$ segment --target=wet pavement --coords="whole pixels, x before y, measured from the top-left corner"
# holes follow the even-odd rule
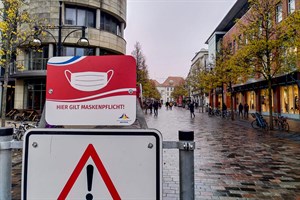
[[[195,136],[196,148],[194,152],[195,158],[195,199],[199,200],[202,199],[258,199],[281,200],[300,200],[300,133],[295,132],[289,133],[283,133],[275,131],[268,133],[253,129],[248,120],[236,120],[233,122],[229,120],[225,120],[215,117],[208,117],[207,113],[203,113],[195,112],[196,117],[191,119],[189,111],[185,109],[176,107],[172,110],[160,109],[157,118],[149,114],[145,115],[149,128],[155,128],[161,132],[164,141],[178,141],[178,130],[194,130]],[[179,200],[179,154],[177,149],[163,149],[163,200]],[[13,163],[13,200],[20,200],[21,160],[20,153],[16,152]],[[298,122],[293,125],[295,127],[293,131],[297,131]]]
[[[169,140],[178,141],[178,130],[193,130],[195,134],[196,149],[194,153],[195,157],[195,199],[260,199],[293,200],[300,199],[300,142],[293,139],[299,139],[299,133],[282,133],[275,131],[269,133],[265,133],[253,129],[248,120],[237,120],[233,122],[215,117],[208,117],[206,113],[200,113],[196,112],[196,117],[191,120],[189,111],[181,108],[174,108],[168,111],[163,108],[160,110],[157,118],[148,114],[146,118],[149,128],[155,128],[161,131],[163,136],[164,141]],[[164,162],[163,173],[163,200],[175,200],[179,199],[178,156],[178,150],[174,150],[164,149],[163,162]]]

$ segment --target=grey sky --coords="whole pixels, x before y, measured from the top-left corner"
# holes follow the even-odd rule
[[[134,48],[135,42],[140,42],[144,56],[145,55],[150,77],[162,83],[168,76],[179,76],[186,77],[191,65],[191,60],[198,51],[202,48],[208,48],[205,42],[227,13],[237,0],[127,0],[127,26],[125,30],[125,38],[127,42],[127,54],[130,55]]]

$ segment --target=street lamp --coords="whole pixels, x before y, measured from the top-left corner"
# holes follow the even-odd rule
[[[65,41],[69,35],[77,31],[81,30],[82,32],[82,34],[80,38],[77,43],[80,46],[87,46],[89,45],[89,41],[86,37],[85,34],[86,26],[63,26],[62,23],[62,1],[59,1],[59,25],[56,27],[51,27],[47,29],[58,29],[58,40],[57,42],[53,34],[49,31],[45,29],[41,29],[39,26],[35,26],[35,30],[36,34],[35,33],[34,38],[31,44],[36,47],[41,46],[42,42],[41,41],[38,37],[39,34],[44,31],[51,35],[57,45],[57,56],[62,56],[62,46]],[[62,29],[71,29],[72,31],[68,33],[65,37],[63,41],[62,40]]]

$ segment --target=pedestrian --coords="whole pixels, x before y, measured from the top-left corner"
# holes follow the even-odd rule
[[[169,107],[169,102],[167,101],[165,105],[166,105],[166,108],[168,111]]]
[[[151,100],[149,105],[150,113],[151,114],[152,114],[153,106],[153,100]]]
[[[154,116],[158,116],[158,110],[159,104],[157,100],[154,100],[153,106],[154,112]]]
[[[243,106],[241,102],[238,107],[239,111],[239,117],[242,116],[243,118]]]
[[[172,110],[173,104],[173,102],[170,102],[169,105],[170,110]]]
[[[194,110],[194,104],[192,101],[189,105],[190,115],[191,113],[191,118],[194,118],[195,117]]]
[[[248,119],[249,109],[249,105],[246,103],[245,102],[244,109],[244,118]]]
[[[222,116],[224,119],[227,113],[227,107],[225,103],[223,103],[222,106]]]
[[[150,110],[150,114],[152,114],[152,108],[151,101],[148,99],[147,98],[145,105],[146,105],[145,114],[147,114],[148,108]]]

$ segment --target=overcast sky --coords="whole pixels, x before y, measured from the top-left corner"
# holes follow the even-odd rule
[[[161,83],[169,76],[181,76],[186,78],[191,65],[191,61],[195,54],[202,48],[208,48],[205,42],[209,37],[237,0],[127,0],[127,26],[125,30],[125,38],[127,42],[127,55],[131,55],[136,42],[141,43],[143,54],[145,55],[149,73],[151,79],[154,79]]]

